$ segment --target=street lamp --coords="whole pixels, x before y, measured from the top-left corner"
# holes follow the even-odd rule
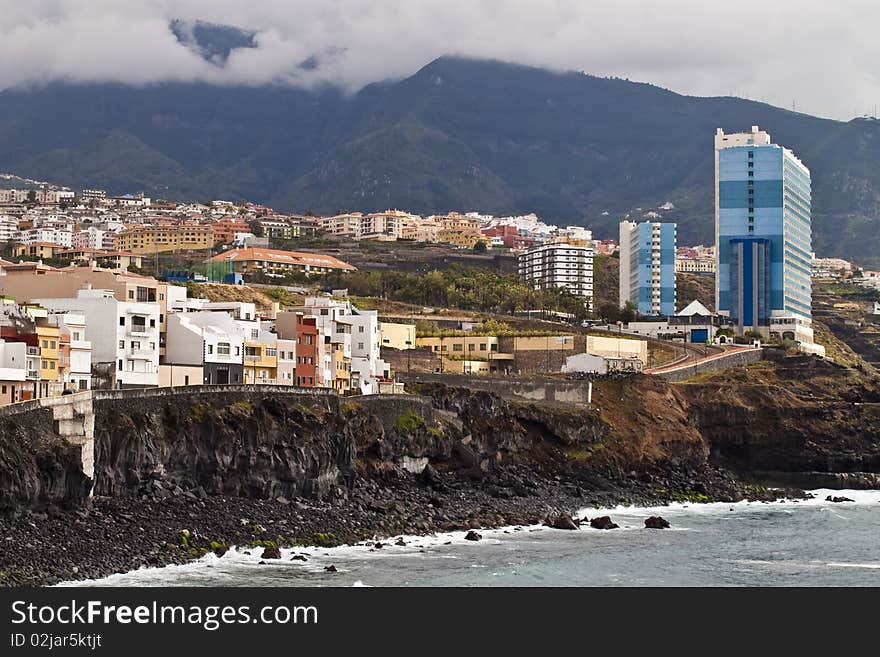
[[[619,331],[618,344],[617,343],[618,349],[618,358],[620,361],[621,355],[621,350],[622,328],[623,321],[618,320],[617,323]],[[620,364],[618,361],[618,367]]]

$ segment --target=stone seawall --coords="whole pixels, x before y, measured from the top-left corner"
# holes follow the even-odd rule
[[[491,392],[507,400],[513,400],[588,406],[589,387],[587,380],[561,379],[536,375],[532,376],[513,378],[496,375],[482,376],[474,376],[454,374],[428,373],[398,373],[398,378],[406,383],[418,384],[431,383],[440,383],[455,387],[460,387]]]
[[[728,369],[736,367],[740,367],[755,363],[765,358],[764,350],[760,349],[739,351],[713,358],[709,360],[683,366],[667,372],[658,372],[651,374],[670,382],[683,381],[701,373]]]

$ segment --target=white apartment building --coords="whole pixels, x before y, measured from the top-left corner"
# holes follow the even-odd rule
[[[352,388],[359,387],[362,394],[379,394],[379,381],[390,379],[390,365],[380,358],[381,336],[377,311],[369,311],[352,308],[353,313],[347,318],[351,325],[351,354]]]
[[[35,228],[26,230],[19,231],[18,240],[20,243],[28,245],[38,243],[50,243],[70,248],[72,244],[73,235],[71,231],[62,229],[46,228]]]
[[[8,242],[17,240],[19,232],[19,223],[17,219],[8,215],[0,215],[0,242]]]
[[[574,244],[563,242],[551,242],[528,250],[519,255],[518,268],[520,277],[530,283],[534,289],[551,289],[562,286],[576,296],[583,297],[590,310],[593,306],[593,259],[594,253],[592,244]]]
[[[81,313],[69,312],[50,313],[50,317],[59,327],[62,344],[66,342],[69,344],[69,362],[63,383],[65,388],[83,391],[91,389],[92,369],[92,343],[86,340],[86,317]],[[61,365],[64,370],[63,361]]]
[[[280,385],[295,385],[296,379],[296,347],[297,341],[294,339],[285,339],[277,338],[277,383]]]
[[[27,346],[24,342],[6,342],[0,338],[0,406],[22,400],[22,391],[31,387],[26,384]]]
[[[83,314],[88,325],[92,348],[92,361],[106,369],[114,388],[155,387],[159,383],[160,308],[157,302],[123,302],[116,300],[111,290],[84,289],[78,291],[76,298],[46,298],[30,300],[54,312],[65,311]]]
[[[86,229],[75,232],[72,238],[72,246],[76,248],[85,249],[103,250],[110,248],[105,242],[104,237],[107,231],[91,226]],[[111,241],[115,243],[115,232]]]
[[[675,258],[675,269],[676,273],[716,273],[716,261],[714,257],[704,257],[702,258]]]
[[[165,363],[170,365],[193,366],[202,366],[204,385],[223,384],[243,384],[244,335],[238,323],[225,312],[211,311],[182,312],[170,313],[167,322],[167,338]]]

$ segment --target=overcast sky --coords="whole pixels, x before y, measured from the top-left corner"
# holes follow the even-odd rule
[[[699,95],[738,95],[813,114],[846,120],[873,111],[880,102],[880,38],[880,5],[869,0],[740,0],[732,3],[703,0],[119,0],[0,0],[0,88],[58,80],[83,81],[122,81],[138,84],[169,80],[308,85],[329,81],[355,90],[372,81],[404,77],[442,54],[495,58],[561,70],[570,69],[649,82],[683,93]],[[196,50],[180,43],[168,26],[172,18],[227,24],[255,31],[256,48],[235,50],[224,64],[207,62]],[[305,70],[297,64],[316,56],[318,65]]]

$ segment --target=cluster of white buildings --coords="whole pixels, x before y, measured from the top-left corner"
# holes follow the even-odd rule
[[[379,357],[382,346],[410,349],[415,343],[415,326],[380,323],[376,311],[361,310],[348,301],[322,297],[307,297],[302,307],[259,309],[252,303],[234,301],[220,302],[188,297],[186,288],[124,271],[87,267],[56,269],[35,263],[28,265],[0,262],[0,287],[4,299],[0,319],[0,404],[94,388],[128,388],[194,385],[282,385],[332,388],[340,392],[357,391],[366,395],[395,390],[389,365]]]

